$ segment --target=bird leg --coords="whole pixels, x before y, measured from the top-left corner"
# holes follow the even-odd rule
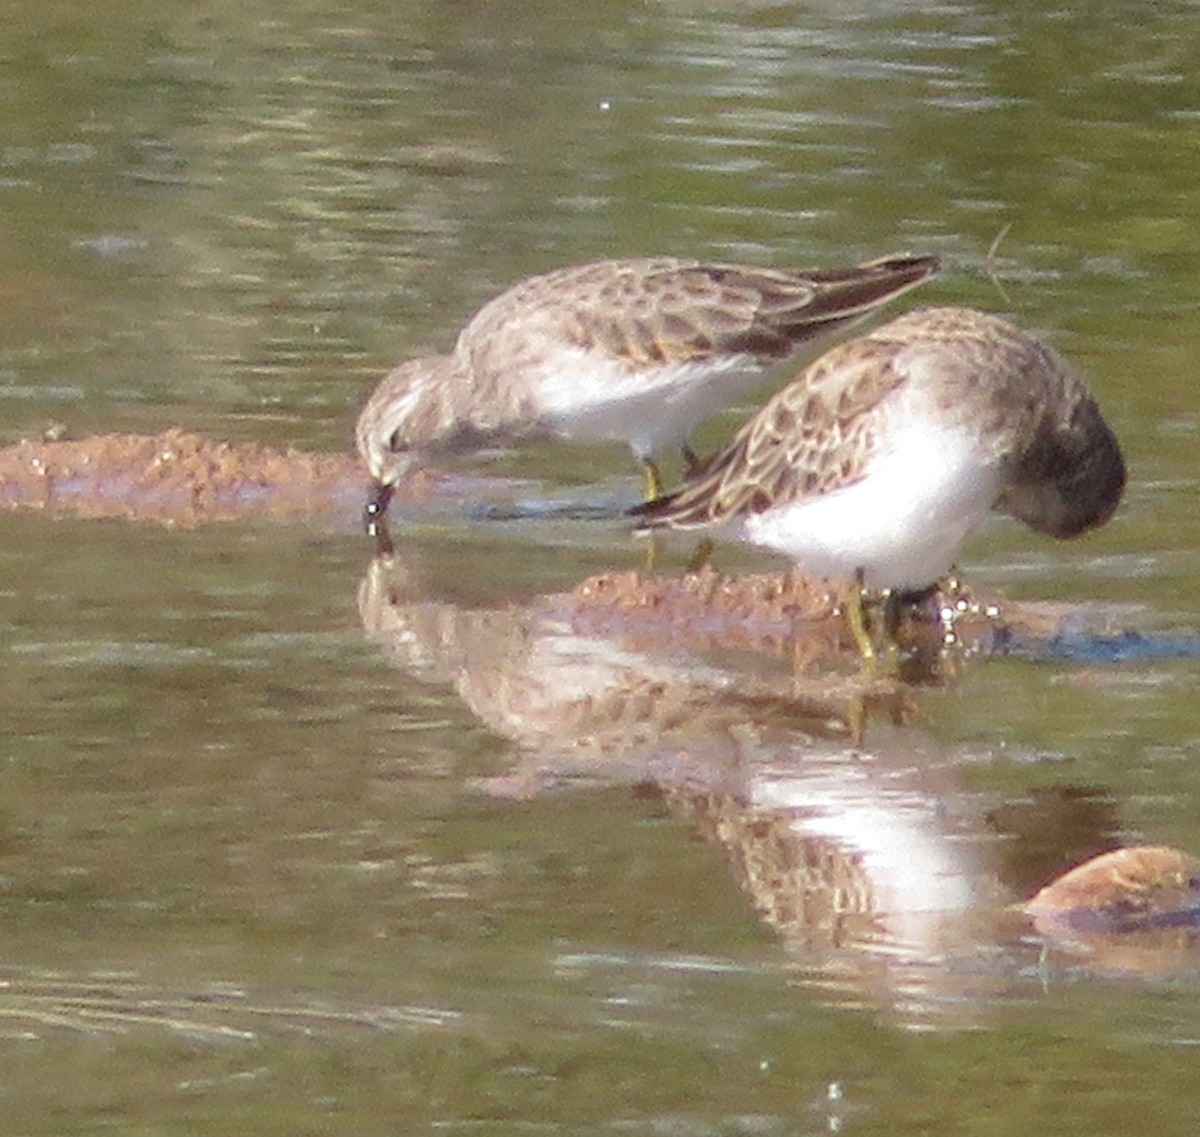
[[[379,557],[394,555],[395,549],[385,518],[381,516],[375,521],[368,525],[368,534],[374,544],[374,556]]]
[[[846,606],[846,615],[851,635],[859,651],[861,658],[866,664],[876,659],[876,652],[867,627],[865,609],[867,601],[864,581],[865,577],[864,570],[860,566],[855,575],[855,583]]]
[[[657,465],[649,458],[643,458],[642,463],[644,478],[644,500],[648,502],[653,501],[663,495],[663,485],[661,475]]]
[[[855,586],[846,607],[847,622],[866,671],[873,676],[880,669],[881,655],[884,665],[881,674],[894,674],[899,670],[900,657],[899,636],[901,615],[905,595],[897,590],[887,589],[875,594],[866,588],[864,571],[861,567],[855,574]],[[877,609],[881,647],[877,648],[871,634],[870,624],[875,622],[869,615],[871,609]]]

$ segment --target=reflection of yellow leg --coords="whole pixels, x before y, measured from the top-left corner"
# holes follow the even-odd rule
[[[714,549],[713,541],[705,536],[698,542],[695,551],[685,567],[685,574],[691,574],[699,573],[708,566]]]
[[[853,746],[861,746],[867,719],[866,699],[860,694],[849,696],[847,703],[846,724],[848,736]]]
[[[644,500],[648,502],[656,499],[662,495],[663,489],[661,475],[655,463],[650,458],[642,459],[642,464],[644,476]]]
[[[657,531],[651,530],[645,536],[646,543],[643,573],[648,576],[653,575],[657,567],[659,546]]]

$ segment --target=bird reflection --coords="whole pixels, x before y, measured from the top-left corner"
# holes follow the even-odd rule
[[[407,548],[372,560],[357,597],[364,628],[394,663],[425,681],[449,684],[479,720],[513,746],[510,772],[483,785],[491,794],[525,796],[565,782],[629,783],[654,793],[727,857],[733,876],[756,910],[831,1002],[890,1006],[914,1017],[965,1013],[1020,970],[1013,954],[1037,955],[1007,918],[1001,846],[986,811],[958,783],[961,765],[911,724],[915,693],[893,681],[866,692],[856,678],[798,678],[776,642],[756,658],[742,642],[737,651],[708,639],[704,651],[685,645],[671,625],[603,633],[580,610],[577,592],[482,608],[437,598],[437,583]],[[992,944],[995,968],[981,967],[980,939]]]
[[[473,608],[431,599],[431,581],[416,560],[394,553],[373,559],[359,590],[359,609],[365,630],[394,661],[416,677],[452,684],[468,707],[485,725],[517,745],[518,770],[508,784],[534,791],[549,783],[572,777],[655,777],[666,768],[679,776],[691,766],[708,776],[715,765],[735,759],[747,723],[757,732],[786,728],[807,737],[845,738],[862,712],[849,704],[864,697],[853,680],[799,682],[777,658],[774,675],[749,681],[747,675],[662,642],[657,653],[590,631],[574,618],[570,596],[541,597],[524,606]],[[901,713],[894,688],[870,696],[871,705],[895,704],[891,713]]]

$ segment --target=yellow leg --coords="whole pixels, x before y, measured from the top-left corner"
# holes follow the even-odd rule
[[[905,594],[893,589],[871,594],[865,587],[865,572],[860,568],[856,573],[855,586],[845,609],[849,629],[863,661],[873,673],[881,654],[886,662],[885,671],[898,674],[901,654],[900,647],[901,617]],[[875,645],[868,625],[867,606],[877,608],[878,633],[881,639],[882,653]]]
[[[852,745],[859,746],[862,742],[867,719],[867,708],[865,698],[861,694],[850,696],[847,702],[846,725],[847,733]]]
[[[865,610],[865,600],[864,575],[861,568],[856,575],[856,579],[847,608],[846,615],[851,634],[864,662],[873,661],[877,656],[866,625]]]
[[[644,476],[644,487],[645,501],[652,501],[662,496],[663,490],[661,475],[656,465],[650,458],[642,459],[642,464]]]

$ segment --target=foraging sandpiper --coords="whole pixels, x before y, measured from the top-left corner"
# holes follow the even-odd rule
[[[698,466],[694,477],[675,492],[632,509],[640,528],[712,529],[784,554],[817,577],[858,579],[868,589],[912,591],[931,585],[948,572],[964,539],[993,510],[1013,516],[1040,533],[1062,538],[1074,537],[1108,521],[1121,498],[1127,477],[1120,447],[1084,381],[1054,353],[1004,319],[972,309],[947,307],[914,310],[852,341],[834,347],[804,369],[749,420],[724,450]]]
[[[360,414],[356,441],[373,483],[365,511],[368,529],[373,531],[386,509],[394,486],[410,466],[432,454],[462,452],[492,441],[546,436],[582,442],[625,441],[645,467],[648,500],[663,489],[651,456],[671,446],[685,446],[693,426],[759,384],[765,370],[789,357],[803,342],[852,322],[930,277],[940,267],[936,257],[898,255],[847,267],[805,270],[709,264],[672,258],[596,262],[528,278],[486,304],[464,328],[450,354],[403,363],[382,380]]]

